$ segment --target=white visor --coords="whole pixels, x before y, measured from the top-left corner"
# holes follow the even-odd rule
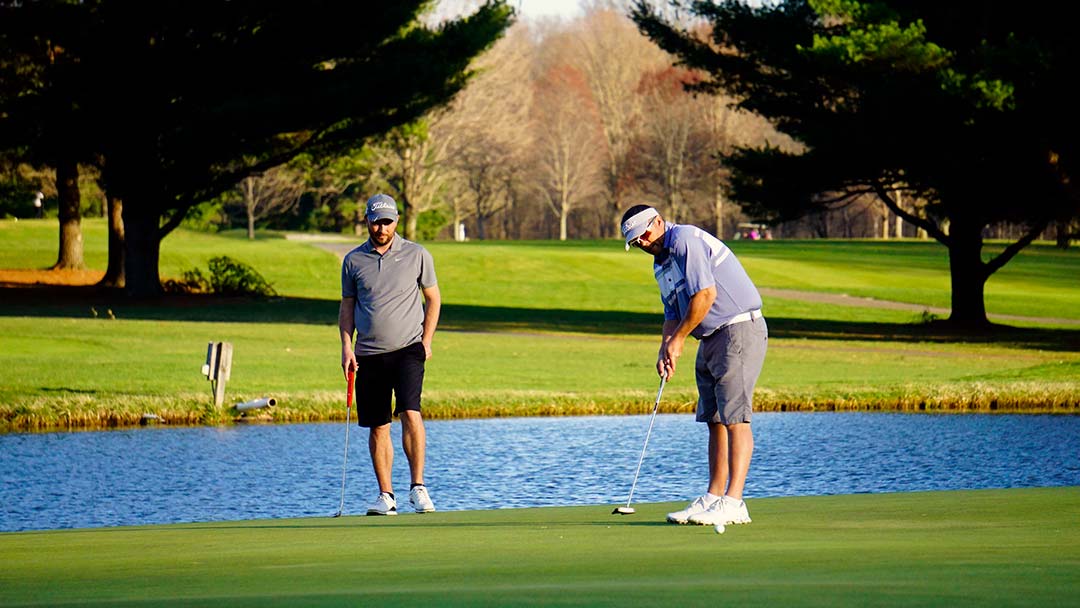
[[[625,249],[628,251],[635,240],[642,236],[647,229],[652,219],[660,215],[654,208],[648,207],[627,219],[622,225],[621,228],[625,241]]]

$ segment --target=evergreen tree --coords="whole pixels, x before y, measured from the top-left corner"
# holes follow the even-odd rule
[[[123,201],[126,290],[135,297],[161,294],[158,265],[161,240],[180,224],[188,209],[234,186],[243,177],[281,164],[302,153],[323,155],[354,147],[449,100],[471,76],[470,62],[505,32],[513,13],[503,0],[486,2],[471,15],[426,28],[419,19],[431,2],[416,0],[373,4],[343,0],[316,0],[301,3],[253,0],[209,0],[205,2],[112,0],[68,4],[28,0],[2,4],[7,16],[36,10],[50,16],[65,10],[77,28],[55,29],[48,18],[29,20],[22,36],[50,40],[76,59],[69,82],[82,129],[69,145],[89,149],[103,158],[103,181],[109,194]],[[31,90],[32,77],[0,85],[0,89]],[[0,129],[0,148],[7,143]]]
[[[969,327],[987,326],[983,289],[988,278],[1034,239],[1051,221],[1078,215],[1080,203],[1074,180],[1080,162],[1077,115],[1071,111],[1068,94],[1078,57],[1078,38],[1068,29],[1067,7],[1054,5],[1030,11],[1005,2],[906,0],[863,2],[852,0],[788,0],[779,3],[693,2],[685,8],[708,23],[708,36],[669,22],[639,0],[632,16],[646,34],[688,66],[704,71],[709,77],[697,89],[733,93],[742,108],[764,115],[804,146],[795,154],[773,148],[737,149],[728,158],[736,174],[734,195],[755,211],[779,220],[794,218],[854,196],[873,194],[900,217],[926,231],[949,249],[952,292],[951,324]],[[988,224],[1004,221],[1026,224],[1028,233],[996,255],[983,260],[983,233]]]

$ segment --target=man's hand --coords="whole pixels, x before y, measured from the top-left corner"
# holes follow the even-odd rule
[[[358,369],[358,363],[355,357],[355,354],[350,345],[343,348],[341,365],[344,373],[347,379],[349,371],[354,372]]]
[[[672,376],[673,372],[664,362],[662,359],[658,359],[656,366],[657,374],[662,377],[666,380],[670,380]]]
[[[670,337],[663,343],[659,354],[657,366],[658,373],[669,379],[674,375],[677,365],[677,361],[681,357],[686,337],[676,334]]]
[[[431,360],[433,353],[431,343],[428,341],[422,341],[423,346],[425,351],[426,360]]]
[[[674,375],[679,357],[681,357],[686,338],[703,320],[716,298],[716,289],[713,285],[695,293],[691,297],[687,314],[681,321],[677,321],[669,319],[665,320],[663,331],[663,338],[658,356],[657,370],[660,375],[664,375],[666,370],[666,378],[669,379]]]

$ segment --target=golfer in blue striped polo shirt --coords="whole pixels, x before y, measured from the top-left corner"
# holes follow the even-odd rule
[[[708,424],[709,484],[706,493],[692,501],[686,509],[668,514],[667,521],[680,524],[719,525],[751,523],[743,493],[753,449],[751,423],[753,390],[763,365],[767,344],[767,327],[761,312],[762,298],[737,258],[723,242],[698,227],[665,222],[656,209],[642,204],[629,208],[621,220],[627,250],[634,246],[652,255],[665,315],[656,371],[669,379],[675,372],[688,335],[700,340],[695,368],[698,393],[697,421]]]

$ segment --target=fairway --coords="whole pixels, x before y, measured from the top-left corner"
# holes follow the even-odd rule
[[[161,271],[168,279],[224,253],[259,269],[281,294],[275,298],[170,297],[150,302],[128,301],[122,295],[74,289],[64,292],[14,286],[0,289],[0,430],[86,428],[137,425],[147,412],[167,425],[229,423],[234,413],[208,407],[209,384],[199,371],[209,341],[233,342],[234,360],[226,404],[274,395],[279,404],[270,415],[277,421],[333,420],[343,418],[339,344],[335,326],[340,289],[340,249],[356,241],[340,235],[314,235],[294,241],[269,232],[251,242],[237,234],[207,234],[180,229],[163,241]],[[425,242],[435,258],[444,304],[425,386],[425,410],[432,417],[641,413],[652,407],[653,365],[663,316],[648,258],[613,241],[533,242]],[[832,304],[766,295],[764,308],[770,335],[769,353],[754,402],[760,410],[816,410],[1077,411],[1080,362],[1080,330],[1075,326],[998,327],[991,335],[955,335],[929,323],[917,312]],[[909,241],[741,241],[732,244],[758,286],[895,300],[928,307],[948,304],[948,264],[944,248],[933,243]],[[1080,252],[1033,244],[988,282],[987,309],[998,314],[1042,315],[1072,321],[1080,319]],[[0,268],[44,268],[55,258],[55,224],[48,221],[0,221]],[[670,384],[660,411],[691,411],[696,390],[690,366]],[[105,265],[105,224],[99,219],[84,221],[87,264],[98,269]],[[697,342],[689,343],[686,356],[693,357]]]
[[[664,513],[681,504],[639,504],[633,516],[611,516],[611,505],[402,515],[392,518],[319,518],[0,534],[0,606],[122,605],[127,606],[360,606],[386,605],[479,606],[712,606],[719,605],[808,606],[1056,606],[1076,604],[1080,588],[1080,487],[758,499],[748,501],[755,522],[715,535],[712,528],[664,524]]]

